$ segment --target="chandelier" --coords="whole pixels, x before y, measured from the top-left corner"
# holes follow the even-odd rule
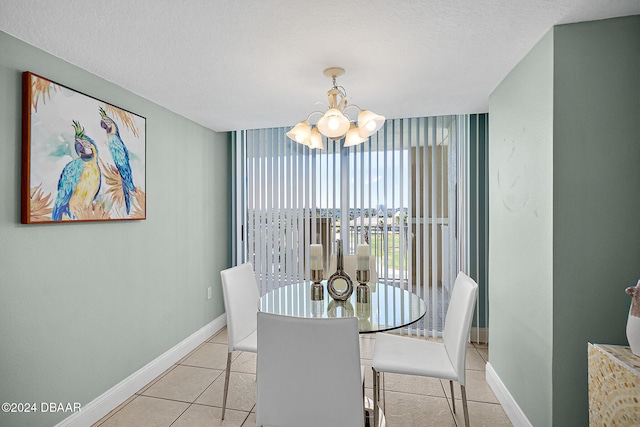
[[[357,145],[365,141],[382,127],[385,121],[385,117],[376,114],[369,110],[362,110],[356,105],[348,105],[346,92],[344,88],[336,84],[336,78],[344,74],[345,70],[338,67],[332,67],[324,70],[324,75],[332,78],[333,86],[327,93],[329,104],[326,112],[314,111],[308,115],[306,120],[299,122],[286,134],[290,139],[314,149],[324,149],[324,144],[322,140],[322,135],[334,140],[345,139],[344,146],[348,147]],[[357,125],[345,114],[345,110],[353,107],[358,109]],[[311,126],[309,120],[314,113],[323,115],[317,121],[315,127]]]

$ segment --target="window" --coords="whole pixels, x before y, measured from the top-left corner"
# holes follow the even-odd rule
[[[466,193],[457,191],[466,180],[465,168],[457,167],[466,157],[469,116],[443,116],[426,118],[388,120],[383,128],[365,143],[345,149],[340,142],[325,139],[325,150],[312,150],[286,138],[286,128],[241,131],[235,134],[234,231],[234,263],[249,261],[253,262],[261,294],[277,287],[305,280],[309,275],[309,259],[308,248],[311,243],[322,243],[328,277],[329,256],[335,249],[335,239],[342,239],[345,253],[355,253],[356,244],[367,242],[375,256],[378,280],[411,290],[426,299],[429,309],[423,321],[415,326],[417,333],[436,335],[441,331],[452,283],[466,256],[465,244],[457,238],[467,230]]]

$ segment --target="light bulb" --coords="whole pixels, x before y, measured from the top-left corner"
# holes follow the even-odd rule
[[[306,145],[305,142],[309,136],[311,129],[309,123],[305,120],[295,125],[290,131],[286,133],[287,137],[297,142],[298,143]]]
[[[359,133],[360,137],[365,138],[370,136],[384,125],[385,120],[384,116],[380,116],[368,110],[361,110],[358,115]]]
[[[318,130],[325,136],[329,138],[342,138],[349,129],[349,120],[343,115],[341,111],[336,108],[331,108],[318,120],[317,124]]]

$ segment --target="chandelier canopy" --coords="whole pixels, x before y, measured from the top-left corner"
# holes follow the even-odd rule
[[[357,145],[367,140],[367,138],[375,133],[384,125],[385,117],[376,114],[368,110],[362,110],[356,105],[348,105],[346,92],[344,88],[336,84],[336,78],[344,74],[345,70],[338,67],[332,67],[324,70],[324,75],[332,78],[333,86],[327,93],[329,104],[326,112],[316,111],[309,114],[306,120],[299,122],[286,134],[290,139],[314,149],[324,149],[322,135],[335,140],[345,139],[344,147]],[[345,114],[345,110],[352,107],[358,109],[357,125]],[[310,126],[309,118],[315,114],[323,115],[317,121],[315,127]]]

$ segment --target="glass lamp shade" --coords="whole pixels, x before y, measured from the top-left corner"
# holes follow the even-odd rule
[[[359,135],[363,138],[367,138],[375,133],[383,126],[385,121],[385,117],[376,114],[371,111],[367,110],[361,110],[358,115],[358,123]]]
[[[323,150],[325,149],[321,134],[320,133],[317,127],[315,127],[311,130],[310,135],[310,140],[309,147],[313,149],[319,149]]]
[[[336,108],[330,108],[323,117],[318,120],[317,127],[322,134],[330,138],[340,138],[346,134],[349,129],[350,123],[341,111]]]
[[[354,126],[356,125],[351,122],[350,127],[345,137],[344,147],[348,147],[357,145],[366,141],[368,139],[360,137],[358,127]]]
[[[308,121],[304,121],[300,122],[293,127],[290,131],[286,133],[287,137],[301,144],[305,145],[309,145],[307,141],[310,135],[311,131],[311,127]]]

